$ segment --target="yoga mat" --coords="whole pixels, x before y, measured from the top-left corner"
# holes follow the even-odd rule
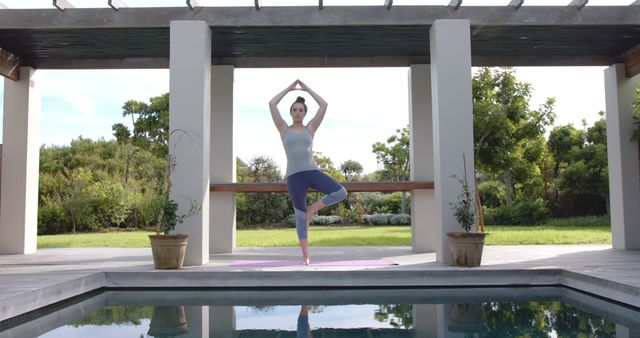
[[[396,263],[387,259],[376,259],[374,260],[355,260],[333,261],[321,261],[315,262],[313,260],[309,266],[380,266],[399,265]],[[273,267],[296,266],[302,266],[301,261],[279,260],[281,261],[265,260],[236,260],[231,263],[231,267]]]

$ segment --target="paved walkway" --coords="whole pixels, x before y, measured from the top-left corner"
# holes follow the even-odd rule
[[[137,287],[333,287],[443,286],[530,285],[563,285],[619,301],[640,308],[640,251],[619,251],[605,245],[539,245],[535,246],[486,246],[481,268],[462,268],[442,265],[435,262],[435,253],[415,254],[407,247],[315,247],[310,250],[313,262],[332,261],[388,259],[399,264],[391,266],[306,266],[290,264],[284,266],[240,267],[231,265],[235,260],[276,260],[295,261],[299,259],[299,247],[268,248],[239,248],[236,253],[212,255],[210,263],[204,266],[190,267],[177,271],[161,271],[153,269],[150,249],[44,249],[33,255],[0,255],[0,321],[83,293],[102,288]]]

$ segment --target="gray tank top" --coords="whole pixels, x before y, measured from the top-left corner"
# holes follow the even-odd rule
[[[305,126],[304,130],[300,133],[296,133],[292,131],[290,127],[287,127],[283,141],[284,148],[287,158],[287,164],[286,177],[287,177],[298,172],[310,170],[319,169],[313,159],[313,138]]]

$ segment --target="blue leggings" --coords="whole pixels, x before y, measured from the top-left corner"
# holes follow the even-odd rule
[[[293,204],[295,214],[297,233],[299,240],[307,240],[307,231],[306,222],[307,210],[306,199],[309,188],[313,188],[328,195],[321,199],[326,206],[335,204],[345,199],[347,195],[346,189],[332,178],[319,170],[309,170],[296,173],[287,177],[288,191]]]

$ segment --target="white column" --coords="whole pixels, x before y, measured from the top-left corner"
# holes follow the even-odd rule
[[[190,235],[184,265],[203,265],[209,261],[209,186],[210,164],[209,160],[210,148],[211,40],[211,30],[205,21],[171,21],[170,26],[170,133],[169,147],[176,160],[176,165],[171,177],[173,185],[171,196],[179,205],[179,215],[188,212],[192,199],[202,207],[201,211],[178,225],[176,232]]]
[[[433,152],[433,131],[430,65],[423,65],[411,65],[409,69],[409,103],[410,155],[411,181],[433,181],[434,177]],[[433,216],[435,212],[435,199],[434,190],[421,189],[412,191],[411,199],[412,223],[412,252],[431,252],[436,251],[437,243],[438,224]]]
[[[413,327],[414,333],[413,337],[419,338],[436,337],[438,336],[438,325],[437,304],[413,304]]]
[[[188,332],[179,336],[182,338],[209,338],[209,306],[184,306],[185,314]]]
[[[211,102],[211,149],[210,166],[212,183],[232,183],[236,181],[236,163],[233,145],[234,113],[233,106],[233,95],[234,67],[229,65],[212,67]],[[210,253],[231,253],[235,251],[236,237],[236,209],[234,192],[212,192],[210,198]]]
[[[640,337],[640,328],[636,327],[630,328],[625,326],[621,324],[616,323],[615,326],[616,330],[615,333],[616,333],[615,337],[620,338],[627,338]]]
[[[20,81],[15,81],[4,79],[3,151],[2,162],[0,221],[0,254],[26,254],[35,253],[37,249],[38,181],[39,183],[39,125],[41,101],[41,96],[37,84],[37,70],[23,66],[20,70]]]
[[[630,78],[626,78],[623,64],[615,64],[605,70],[605,81],[608,161],[612,243],[614,248],[626,250],[636,250],[640,248],[640,162],[638,145],[630,140],[633,127],[632,109],[631,105],[635,100],[635,90],[640,80],[640,75]]]
[[[459,182],[450,177],[454,175],[463,176],[463,153],[466,157],[468,178],[471,179],[473,174],[473,137],[471,71],[470,26],[469,20],[436,20],[430,30],[431,73],[434,143],[434,178],[436,207],[433,217],[439,228],[434,235],[436,239],[436,259],[438,263],[453,264],[448,248],[446,233],[463,230],[453,217],[449,204],[455,201],[461,188]]]
[[[221,338],[230,338],[235,337],[236,321],[235,306],[211,306],[209,311],[210,317],[209,324],[210,322],[210,337]]]

